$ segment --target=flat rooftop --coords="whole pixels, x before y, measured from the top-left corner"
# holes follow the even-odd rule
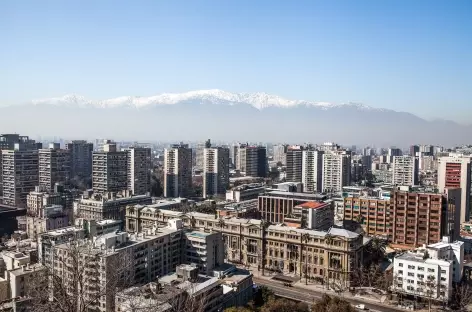
[[[329,203],[322,202],[318,202],[312,201],[313,202],[308,202],[301,204],[295,206],[294,208],[298,207],[302,208],[317,209],[322,208],[330,205],[329,204]]]

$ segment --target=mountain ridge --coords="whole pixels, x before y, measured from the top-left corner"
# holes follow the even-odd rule
[[[300,106],[317,107],[315,108],[325,109],[345,107],[352,107],[361,110],[369,110],[388,111],[387,109],[381,108],[376,108],[359,103],[350,102],[338,104],[336,103],[302,100],[291,100],[277,95],[269,94],[264,92],[246,93],[234,93],[216,89],[210,89],[208,90],[199,90],[180,93],[164,93],[152,96],[143,97],[141,96],[124,96],[102,100],[90,100],[83,96],[75,94],[70,94],[60,97],[49,98],[32,100],[31,103],[35,105],[42,105],[46,104],[60,106],[98,107],[101,108],[126,107],[144,108],[162,105],[173,105],[188,101],[194,101],[206,104],[232,105],[245,104],[249,104],[255,108],[261,110],[271,107],[290,108]]]

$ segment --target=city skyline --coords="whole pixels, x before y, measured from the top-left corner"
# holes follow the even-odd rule
[[[468,19],[472,6],[467,0],[445,3],[437,1],[353,2],[346,1],[283,3],[261,2],[234,2],[223,5],[211,1],[159,3],[143,1],[136,5],[106,1],[100,2],[83,1],[78,4],[51,1],[45,5],[30,1],[20,2],[7,1],[0,4],[1,39],[8,48],[1,51],[0,67],[5,69],[0,79],[6,90],[0,97],[0,106],[26,103],[35,99],[58,97],[68,94],[79,94],[95,100],[127,96],[148,96],[169,92],[182,93],[190,90],[219,89],[234,92],[265,92],[286,98],[335,103],[355,102],[374,107],[409,112],[427,119],[441,118],[467,124],[472,114],[470,89],[472,66],[468,53],[471,47],[470,32],[472,23]]]

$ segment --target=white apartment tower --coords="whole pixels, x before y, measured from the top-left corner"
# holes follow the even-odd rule
[[[127,160],[127,151],[117,151],[116,144],[114,143],[108,143],[103,146],[103,151],[93,153],[92,166],[93,164],[92,183],[93,193],[118,192],[128,189]]]
[[[286,159],[286,180],[290,182],[302,182],[302,174],[303,146],[291,146],[287,148]]]
[[[55,183],[60,183],[64,185],[68,185],[70,180],[70,163],[71,165],[70,151],[66,149],[60,149],[60,143],[50,143],[48,148],[42,149],[39,150],[39,186],[49,191],[53,192]]]
[[[27,197],[30,191],[34,191],[39,181],[38,174],[39,169],[38,162],[38,150],[28,150],[21,144],[15,144],[15,149],[11,150],[2,150],[2,160],[1,164],[3,193],[3,204],[18,207],[25,208],[27,203]]]
[[[392,167],[393,171],[392,184],[400,186],[412,186],[418,184],[418,158],[411,156],[393,156],[393,163]]]
[[[204,162],[203,167],[203,197],[206,198],[206,197],[218,194],[225,194],[226,190],[229,185],[229,149],[222,147],[217,147],[213,148],[205,148],[203,158]]]
[[[192,149],[186,144],[178,144],[171,147],[172,148],[165,149],[164,158],[164,197],[186,197],[190,195],[192,184]]]
[[[280,144],[278,145],[274,145],[273,148],[273,161],[279,163],[279,162],[284,165],[286,164],[286,159],[288,146],[286,145]]]
[[[461,215],[460,222],[462,223],[470,219],[470,207],[471,185],[471,159],[467,157],[449,156],[451,157],[440,157],[438,163],[438,186],[440,193],[446,188],[461,188]]]
[[[304,186],[304,191],[309,193],[320,192],[322,191],[323,167],[323,156],[324,152],[315,150],[304,150],[302,157],[302,182]]]
[[[351,166],[351,155],[343,151],[327,151],[323,156],[322,168],[323,172],[322,183],[322,191],[327,192],[341,192],[343,186],[346,186],[350,184]]]
[[[150,192],[150,184],[151,162],[151,149],[142,147],[130,147],[127,151],[128,158],[127,162],[128,170],[128,188],[132,193],[134,195],[144,195]]]

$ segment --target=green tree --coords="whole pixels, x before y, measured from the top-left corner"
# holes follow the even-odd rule
[[[254,298],[254,302],[256,306],[262,306],[266,303],[270,301],[271,299],[275,298],[274,292],[272,290],[265,286],[260,286],[255,294]]]
[[[371,252],[373,261],[378,263],[380,261],[385,257],[385,255],[387,244],[386,240],[383,239],[377,236],[374,236],[369,243],[368,248],[369,251]]]

